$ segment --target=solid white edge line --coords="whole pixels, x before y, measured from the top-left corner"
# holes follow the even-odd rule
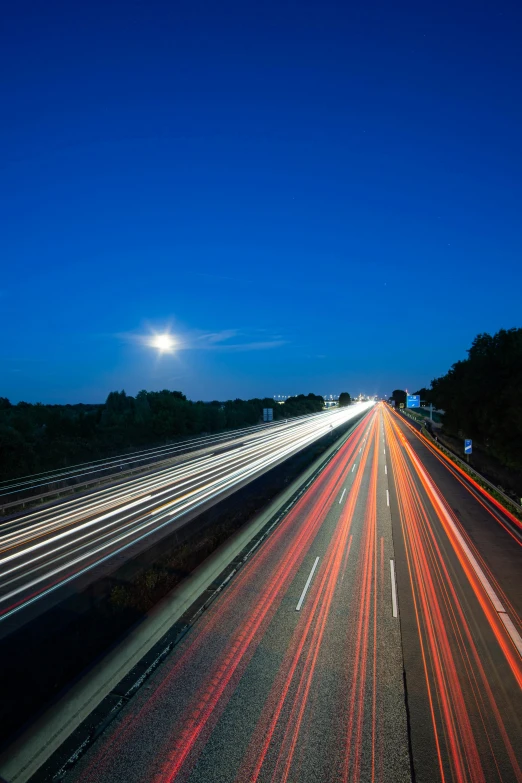
[[[339,502],[339,504],[341,504],[343,500],[346,490],[346,488],[344,488],[341,495]]]
[[[435,500],[438,506],[443,513],[446,519],[469,561],[483,587],[499,616],[507,632],[518,652],[522,655],[522,640],[509,616],[508,616],[504,607],[476,559],[469,548],[453,520],[438,495],[435,486],[433,482],[419,460],[412,451],[410,458],[417,464],[418,468],[423,474],[432,491]]]
[[[316,568],[319,561],[319,557],[316,557],[316,559],[309,575],[306,583],[298,603],[295,611],[300,611],[303,602],[310,584],[312,579]]]
[[[499,616],[507,630],[513,641],[520,655],[522,656],[522,638],[519,634],[514,624],[509,616],[504,612],[498,612]]]
[[[387,490],[386,488],[387,505],[388,506],[390,505],[389,492],[388,488]]]
[[[442,512],[469,561],[484,589],[491,601],[497,612],[506,612],[504,607],[476,559],[472,553],[452,518],[439,497],[433,481],[418,458],[412,451],[410,458],[416,463],[418,470],[422,473],[432,492],[435,503]]]
[[[394,560],[390,559],[391,582],[392,600],[392,614],[395,619],[398,615],[397,608],[397,601],[396,590],[395,575]]]

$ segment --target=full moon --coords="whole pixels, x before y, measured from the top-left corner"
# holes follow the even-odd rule
[[[161,353],[173,351],[174,346],[175,342],[171,335],[167,334],[161,334],[153,337],[151,341],[151,346],[157,348]]]

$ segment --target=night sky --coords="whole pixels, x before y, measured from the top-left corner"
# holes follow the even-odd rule
[[[464,355],[476,333],[522,325],[522,11],[518,3],[338,2],[201,2],[197,0],[101,2],[21,2],[3,4],[0,38],[1,258],[0,396],[33,402],[102,402],[111,389],[179,389],[195,400],[302,393],[383,393],[426,385]],[[169,329],[180,346],[174,354],[158,355],[142,338]]]

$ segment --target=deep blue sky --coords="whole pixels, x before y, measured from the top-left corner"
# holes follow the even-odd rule
[[[180,389],[193,399],[314,392],[389,393],[398,386],[412,390],[444,372],[465,353],[476,333],[522,325],[522,72],[520,4],[397,2],[163,2],[21,2],[4,4],[0,40],[1,258],[0,396],[43,402],[103,401],[110,389]],[[176,355],[159,357],[134,338],[170,324],[184,346]]]

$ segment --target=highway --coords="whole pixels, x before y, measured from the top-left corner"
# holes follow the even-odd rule
[[[223,445],[236,439],[248,437],[257,432],[272,428],[284,427],[288,424],[294,426],[304,420],[323,415],[323,413],[295,417],[290,420],[281,420],[242,428],[213,435],[199,436],[163,446],[159,446],[117,456],[79,464],[66,469],[57,469],[38,474],[0,481],[0,506],[7,506],[16,497],[41,497],[52,487],[73,485],[76,487],[87,484],[100,476],[109,476],[122,470],[135,469],[149,464],[170,461],[191,452],[214,448],[219,444]]]
[[[366,779],[372,769],[381,771],[387,780],[410,781],[399,622],[393,615],[390,562],[393,552],[378,417],[361,422],[341,450],[220,598],[214,603],[166,663],[146,694],[140,692],[118,726],[106,734],[71,777],[78,780],[179,781],[333,780]]]
[[[391,472],[390,497],[396,547],[398,587],[412,749],[417,781],[521,781],[522,689],[522,589],[521,566],[522,525],[510,513],[502,509],[456,468],[399,416],[385,409],[385,437]]]
[[[328,465],[148,681],[67,775],[67,780],[89,783],[152,781],[156,783],[224,783],[305,781],[398,781],[476,783],[521,781],[522,685],[520,529],[461,475],[456,475],[435,450],[383,404],[369,411]]]
[[[362,403],[347,408],[296,419],[270,427],[256,427],[243,431],[243,435],[209,445],[208,438],[204,442],[205,450],[187,454],[178,462],[81,497],[74,497],[48,508],[28,513],[0,524],[0,634],[9,627],[9,619],[25,610],[37,611],[44,597],[58,600],[60,589],[82,580],[83,585],[118,567],[125,559],[186,523],[188,519],[334,429],[342,425],[371,407],[371,403]]]

